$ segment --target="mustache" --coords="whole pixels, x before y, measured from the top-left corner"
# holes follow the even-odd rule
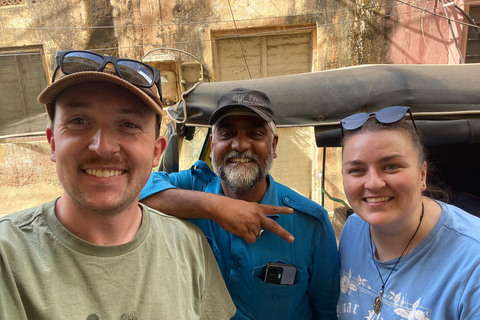
[[[232,150],[225,155],[224,159],[224,163],[225,165],[233,158],[245,158],[252,159],[258,166],[259,162],[259,157],[256,155],[250,150],[243,151],[241,152],[234,150]]]
[[[106,157],[102,157],[95,154],[91,154],[82,159],[82,160],[80,164],[80,167],[91,166],[108,166],[121,167],[127,169],[129,169],[128,163],[118,155],[114,155]]]

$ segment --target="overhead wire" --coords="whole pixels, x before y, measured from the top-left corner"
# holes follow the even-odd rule
[[[461,8],[454,2],[453,1],[445,4],[444,6],[449,6],[451,5],[457,10],[473,25],[477,25],[474,19],[469,15]],[[480,38],[480,27],[476,27],[478,28],[474,28],[474,29],[476,32],[478,37]]]
[[[170,46],[185,45],[194,43],[205,42],[211,42],[216,40],[227,39],[231,39],[231,36],[227,36],[223,37],[218,37],[214,39],[205,39],[190,41],[180,41],[169,43],[148,43],[140,45],[125,46],[119,47],[109,47],[94,49],[88,49],[94,51],[102,51],[120,49],[144,48],[147,47],[163,46],[172,47]],[[398,16],[408,14],[410,13],[401,13],[399,14],[394,14],[378,16],[368,18],[364,19],[360,19],[347,20],[339,22],[334,23],[330,23],[319,25],[306,26],[302,27],[290,28],[286,31],[296,31],[312,29],[317,29],[317,28],[351,23],[354,22],[359,22]],[[278,33],[280,34],[285,33],[285,30],[277,30],[279,31],[274,31],[254,32],[246,34],[241,34],[237,37],[246,37],[266,35],[270,35]],[[51,52],[45,52],[45,55],[51,54],[55,54],[55,51]],[[476,26],[478,28],[480,27]]]
[[[466,25],[467,26],[476,28],[480,28],[480,27],[474,24],[466,23],[462,21],[450,19],[446,17],[436,13],[429,10],[425,10],[425,9],[412,4],[406,2],[401,0],[394,0],[396,1],[416,9],[419,10],[423,11],[434,16],[444,19],[452,21],[458,24]]]
[[[450,31],[451,31],[452,37],[454,41],[454,43],[460,58],[462,64],[466,63],[465,62],[463,55],[457,41],[457,38],[453,29],[453,27],[451,21],[449,17],[448,11],[445,5],[445,1],[443,0],[441,0],[442,6],[444,10],[445,14],[445,16],[447,19]]]
[[[62,29],[60,30],[79,29],[95,29],[118,28],[145,28],[158,27],[181,26],[196,24],[208,24],[229,23],[233,20],[206,20],[204,21],[192,21],[177,23],[144,24],[136,25],[132,24],[126,25],[93,26],[72,26],[36,27],[0,27],[0,30],[55,30]],[[259,20],[285,18],[300,17],[313,15],[326,14],[333,14],[341,12],[347,12],[360,9],[365,10],[373,9],[390,8],[402,5],[408,5],[412,7],[443,18],[445,17],[428,10],[400,0],[395,0],[400,3],[397,5],[386,5],[362,6],[361,8],[355,8],[351,7],[342,9],[330,10],[325,10],[313,12],[308,12],[296,14],[283,15],[258,17],[245,19],[235,19],[236,22],[245,22]],[[468,3],[469,5],[476,4],[480,4],[480,0],[478,1],[473,1]],[[415,3],[420,3],[424,2],[428,4],[428,0],[423,1],[418,1]],[[469,26],[479,27],[473,24]],[[455,21],[458,23],[463,23],[460,21]]]
[[[177,23],[144,24],[138,25],[120,25],[98,26],[73,26],[65,27],[61,26],[49,27],[0,27],[0,29],[37,30],[74,29],[94,29],[117,28],[130,28],[153,27],[185,26],[195,24],[208,24],[229,23],[233,20],[205,20],[203,21],[192,21]],[[301,17],[313,15],[347,12],[352,10],[357,10],[357,8],[343,8],[345,9],[327,10],[312,12],[307,12],[294,14],[271,16],[267,16],[244,19],[236,19],[237,22],[244,22],[260,20],[271,19],[286,18]],[[363,9],[367,9],[389,7],[393,7],[398,5],[382,5],[378,6],[367,6],[361,8]],[[430,0],[426,0],[423,2],[427,2]]]
[[[422,12],[421,23],[421,28],[422,36],[424,43],[427,48],[427,53],[425,55],[425,60],[426,60],[428,56],[430,51],[430,47],[427,42],[425,37],[424,26],[424,20],[426,12],[424,11]],[[424,9],[425,9],[428,3],[426,1],[425,5]]]
[[[204,42],[210,42],[227,38],[231,38],[231,36],[226,36],[224,37],[218,37],[214,39],[203,39],[192,41],[181,41],[170,43],[148,43],[140,45],[91,49],[93,51],[103,51],[107,50],[156,47],[160,46],[167,47],[176,46],[186,44]],[[347,20],[333,23],[317,24],[317,25],[289,28],[288,31],[295,31],[313,29],[335,25],[345,24],[353,22],[363,22],[378,19],[388,18],[408,14],[414,14],[411,12],[402,12],[404,13],[389,14],[374,16],[368,18]],[[374,5],[369,7],[355,8],[349,8],[303,14],[264,17],[239,20],[234,18],[234,22],[243,21],[248,21],[262,19],[272,19],[276,17],[286,17],[312,15],[334,13],[344,11],[377,9]],[[409,3],[399,0],[395,0],[401,5],[407,5],[421,11],[423,16],[425,13],[460,24],[472,27],[478,30],[480,26],[472,23],[471,24],[452,19],[448,19],[444,16]],[[238,28],[236,28],[237,38],[266,35],[265,34],[271,35],[277,33],[284,33],[286,30],[276,30],[260,32],[254,32],[246,34],[238,34]],[[133,25],[127,25],[122,27],[152,27],[157,26],[162,27],[168,25],[175,25],[177,26],[186,24],[199,23],[205,24],[210,22],[194,22],[174,24]],[[112,28],[118,28],[123,26],[81,26],[79,27],[66,27],[68,29],[89,29]],[[65,27],[42,27],[40,29],[61,29]],[[233,22],[231,21],[225,21],[214,21],[209,23],[216,23]],[[38,29],[36,28],[10,28],[13,29]],[[45,54],[55,54],[55,52],[45,52]],[[393,7],[393,5],[387,6],[380,6],[380,8],[385,7]],[[469,2],[469,4],[476,3],[480,3],[480,1],[475,2]],[[8,28],[0,27],[0,29],[10,29]]]
[[[209,83],[211,80],[209,74],[208,69],[204,63],[198,58],[194,55],[186,51],[175,48],[161,47],[150,50],[144,54],[140,61],[144,62],[144,60],[147,56],[156,51],[173,51],[182,53],[187,55],[193,58],[202,65],[203,69],[208,81]]]
[[[232,18],[232,20],[208,21],[189,22],[184,23],[137,25],[96,26],[55,27],[0,27],[0,30],[45,30],[96,29],[121,28],[138,28],[159,27],[189,25],[193,24],[234,23],[236,35],[241,47],[242,53],[250,78],[252,78],[241,41],[241,37],[246,37],[265,34],[285,33],[285,30],[258,32],[240,35],[237,26],[237,22],[242,22],[290,17],[295,17],[313,15],[326,15],[331,13],[348,12],[355,10],[368,10],[388,7],[393,8],[395,5],[375,6],[356,8],[348,8],[328,11],[324,10],[319,12],[279,16],[274,16],[260,17],[245,19],[235,19],[235,17],[229,0],[227,0]],[[446,8],[451,3],[446,3],[442,0],[445,16],[439,14],[427,9],[428,1],[425,1],[425,7],[422,8],[410,3],[400,0],[395,0],[401,5],[406,5],[422,12],[422,34],[429,51],[430,49],[425,40],[423,25],[423,19],[426,13],[447,20],[458,52],[463,63],[465,62],[453,30],[452,22],[474,28],[480,38],[480,26],[476,25],[474,20],[459,7],[455,4],[452,5],[470,22],[468,23],[450,18]],[[360,19],[347,20],[334,23],[319,24],[311,26],[307,26],[288,29],[288,31],[314,29],[327,26],[345,24],[353,22],[366,21],[377,19],[383,19],[398,16],[405,14],[414,14],[405,12],[406,13],[389,14],[381,15]],[[147,44],[131,46],[118,47],[95,49],[90,49],[93,51],[147,47],[160,45],[164,46],[203,42],[210,42],[214,39],[205,39],[203,40],[177,42],[170,44]],[[2,54],[0,51],[0,56],[18,56],[20,53],[10,53]],[[38,54],[38,52],[24,52],[23,55],[32,54]],[[472,5],[480,2],[480,1],[468,2],[468,5]],[[224,39],[220,37],[214,40]],[[46,52],[44,54],[56,54]],[[208,68],[204,68],[208,73]],[[223,37],[227,39],[232,37]],[[415,3],[420,3],[420,0]]]
[[[250,79],[252,79],[252,77],[248,64],[245,54],[243,46],[239,36],[239,34],[235,19],[233,12],[231,7],[230,0],[227,0],[228,4],[231,14],[232,18],[235,28],[237,37],[240,47],[242,54]]]

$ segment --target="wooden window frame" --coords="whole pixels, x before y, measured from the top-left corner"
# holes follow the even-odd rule
[[[38,54],[41,58],[42,66],[44,73],[46,85],[48,85],[50,81],[49,76],[47,65],[45,58],[45,54],[43,50],[43,46],[39,45],[40,46],[26,46],[18,47],[0,48],[0,56],[11,55],[17,55],[19,56],[29,54]],[[40,131],[36,131],[32,129],[32,130],[14,132],[5,134],[5,133],[0,134],[0,138],[11,138],[27,136],[32,136],[45,134],[44,130]],[[25,109],[27,115],[31,109]],[[46,126],[48,124],[48,120],[46,120],[44,125]],[[48,118],[45,110],[45,119]],[[22,94],[25,92],[18,92],[17,94]],[[4,123],[0,123],[0,125],[4,125]],[[41,88],[42,91],[45,88]]]
[[[267,27],[247,28],[236,29],[214,30],[211,31],[212,47],[213,72],[215,81],[219,81],[217,74],[219,69],[218,54],[218,40],[229,38],[230,39],[234,39],[238,37],[260,37],[275,36],[305,33],[310,33],[312,37],[312,71],[316,71],[317,51],[317,31],[316,24],[309,24]]]

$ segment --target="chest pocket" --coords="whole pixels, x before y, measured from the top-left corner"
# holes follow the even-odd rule
[[[297,269],[296,281],[294,285],[279,285],[263,282],[258,276],[253,275],[253,283],[252,292],[250,300],[250,306],[255,319],[290,319],[295,310],[295,302],[300,297],[308,298],[306,294],[308,286],[308,281],[306,273],[304,271]]]

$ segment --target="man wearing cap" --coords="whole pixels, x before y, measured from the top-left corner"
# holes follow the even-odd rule
[[[139,194],[165,147],[165,139],[158,134],[162,110],[158,81],[159,71],[137,61],[113,58],[86,51],[57,52],[57,62],[53,82],[39,96],[39,102],[45,104],[51,123],[45,132],[51,148],[50,157],[56,164],[58,176],[64,190],[62,197],[37,207],[0,218],[0,319],[230,319],[235,313],[235,308],[230,298],[211,250],[201,231],[191,223],[163,214],[138,203]]]
[[[237,308],[235,319],[336,319],[336,306],[339,290],[339,266],[336,242],[332,225],[324,208],[275,181],[269,174],[273,161],[278,140],[275,117],[267,95],[260,91],[238,88],[225,94],[218,99],[216,109],[209,120],[212,126],[211,147],[212,172],[206,163],[199,161],[190,169],[176,173],[154,172],[141,193],[141,201],[166,213],[190,219],[202,229],[212,247],[227,287]],[[280,267],[267,271],[267,263],[281,263]],[[287,280],[287,270],[292,282]]]

